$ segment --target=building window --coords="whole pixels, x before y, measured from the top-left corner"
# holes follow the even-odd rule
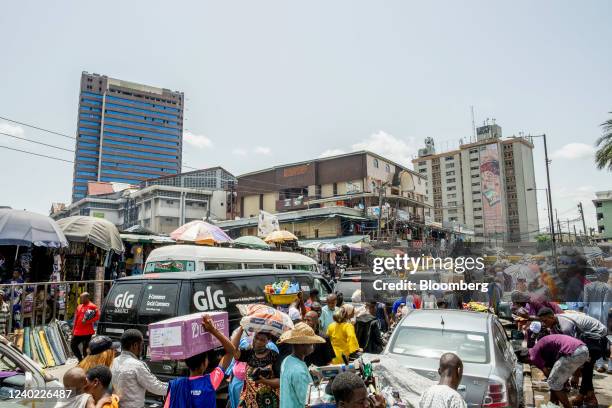
[[[389,164],[385,164],[385,171],[388,173],[392,172],[391,171],[390,166]]]
[[[261,194],[259,196],[259,209],[262,210],[264,209],[264,196],[265,195]]]
[[[426,173],[427,171],[427,169],[426,168],[423,168],[419,169],[419,172],[422,173]]]
[[[445,168],[449,169],[450,168],[454,168],[454,163],[447,163],[445,166]]]
[[[450,171],[446,172],[446,176],[453,176],[455,175],[455,171],[453,170],[454,171]]]
[[[480,182],[474,182],[476,183],[472,183],[472,186],[480,186]]]
[[[422,166],[426,165],[426,161],[422,161],[418,162],[419,167],[420,166]]]
[[[473,199],[473,201],[472,199],[473,203],[480,203],[481,201],[481,199]]]
[[[449,186],[448,188],[447,186],[447,191],[454,191],[456,190],[456,186]]]
[[[455,194],[447,194],[447,198],[449,199],[453,199],[456,198],[457,195]]]
[[[337,184],[335,181],[333,184],[333,196],[339,195],[338,194]]]
[[[454,157],[452,156],[447,156],[446,158],[445,156],[445,161],[450,161],[454,159]]]
[[[470,178],[478,178],[479,176],[479,174],[475,174],[470,176],[472,177]]]
[[[457,180],[454,178],[450,178],[445,181],[448,183],[453,183]]]
[[[379,168],[379,163],[378,159],[374,158],[373,163],[373,164],[375,168]]]

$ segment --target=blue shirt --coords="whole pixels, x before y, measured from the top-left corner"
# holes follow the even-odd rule
[[[281,365],[280,386],[280,408],[305,408],[309,384],[312,380],[305,362],[289,354],[283,361]]]
[[[321,315],[319,319],[322,333],[326,333],[327,331],[328,326],[333,322],[333,314],[335,310],[330,310],[328,306],[327,305],[323,307],[321,311]]]

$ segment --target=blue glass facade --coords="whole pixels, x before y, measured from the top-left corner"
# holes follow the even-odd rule
[[[83,198],[87,191],[87,181],[119,182],[137,184],[143,180],[180,173],[181,169],[182,145],[183,95],[179,93],[153,88],[155,92],[145,92],[146,86],[136,89],[126,88],[125,83],[102,76],[83,73],[81,80],[81,91],[79,103],[73,188],[73,201]]]

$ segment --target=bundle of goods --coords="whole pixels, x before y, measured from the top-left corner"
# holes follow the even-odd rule
[[[463,304],[463,309],[478,312],[485,312],[485,313],[490,311],[488,306],[484,303],[472,301],[471,302]]]
[[[59,365],[63,365],[71,354],[68,341],[60,327],[60,323],[56,320],[45,326],[27,327],[16,331],[15,340],[16,346],[26,355],[42,365],[44,367],[53,367]]]
[[[286,314],[269,306],[261,304],[251,304],[249,305],[236,305],[240,312],[244,316],[241,320],[240,325],[247,333],[258,332],[265,332],[278,337],[284,332],[293,328],[293,323],[290,317]]]
[[[216,348],[221,346],[220,342],[210,333],[205,330],[202,325],[202,313],[195,313],[193,314],[176,317],[149,324],[148,328],[149,336],[150,357],[151,361],[175,360],[183,360],[193,356]],[[209,312],[208,314],[212,319],[214,326],[222,333],[226,336],[229,336],[229,325],[227,312]]]
[[[434,384],[434,382],[405,367],[388,357],[376,355],[366,354],[359,359],[348,365],[343,364],[333,365],[311,369],[311,373],[315,380],[309,387],[306,404],[307,408],[331,408],[337,406],[331,393],[331,385],[336,375],[347,371],[355,373],[362,378],[370,394],[377,393],[384,397],[388,407],[397,408],[418,407],[420,396],[425,390]]]
[[[299,283],[292,283],[287,280],[283,282],[278,282],[265,286],[264,293],[266,298],[266,302],[275,305],[286,305],[290,304],[296,300],[299,292],[301,291]]]

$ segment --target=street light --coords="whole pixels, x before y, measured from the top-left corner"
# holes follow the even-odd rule
[[[549,220],[551,229],[552,247],[552,252],[554,263],[555,269],[555,273],[558,273],[558,263],[556,251],[556,239],[555,235],[553,218],[552,213],[552,200],[551,195],[550,174],[549,167],[550,161],[548,157],[546,134],[540,135],[528,135],[529,138],[539,137],[543,138],[545,158],[546,169],[547,183],[547,196],[549,211]]]

